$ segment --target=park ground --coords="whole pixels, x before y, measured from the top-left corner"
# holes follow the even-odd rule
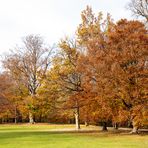
[[[82,127],[80,131],[76,131],[74,125],[65,125],[43,124],[37,124],[33,125],[25,124],[16,125],[8,124],[6,125],[0,125],[0,148],[147,148],[148,146],[148,134],[145,132],[141,132],[141,133],[137,135],[133,135],[129,134],[129,129],[125,129],[113,130],[111,127],[108,132],[102,132],[100,127],[92,126],[87,127],[83,126]]]

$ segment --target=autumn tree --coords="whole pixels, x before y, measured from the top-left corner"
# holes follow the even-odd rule
[[[38,35],[28,35],[30,36],[26,36],[23,40],[23,44],[22,47],[18,47],[9,54],[7,54],[3,62],[4,64],[4,66],[13,77],[16,82],[22,84],[20,85],[24,85],[27,90],[28,96],[26,100],[25,101],[28,107],[29,113],[29,122],[32,123],[34,122],[33,117],[33,112],[34,108],[33,103],[34,99],[36,96],[37,89],[40,87],[39,78],[43,77],[45,74],[48,68],[50,63],[51,54],[51,50],[48,46],[47,48],[44,43],[42,38]]]
[[[36,115],[40,122],[46,121],[51,122],[53,121],[54,122],[57,120],[55,119],[59,117],[59,110],[58,99],[64,96],[60,92],[60,88],[58,84],[56,83],[55,78],[57,81],[56,77],[56,73],[54,70],[54,73],[52,68],[48,70],[46,76],[40,81],[41,85],[37,92],[37,95],[39,98],[36,103],[37,105],[37,111]]]
[[[51,81],[55,82],[55,85],[54,85],[56,89],[58,94],[60,94],[59,98],[61,99],[62,105],[61,109],[62,108],[65,110],[72,110],[75,116],[76,126],[77,129],[81,128],[80,127],[79,114],[81,98],[80,95],[82,90],[81,85],[81,73],[77,72],[76,68],[77,66],[77,62],[79,55],[77,44],[73,39],[66,38],[62,40],[61,40],[59,44],[59,51],[53,61],[53,67],[50,72],[50,76],[52,79]]]
[[[91,110],[89,107],[89,111],[91,111],[94,116],[93,118],[95,118],[96,122],[100,122],[104,123],[103,129],[106,130],[106,122],[110,119],[111,115],[110,112],[111,114],[110,108],[108,104],[109,99],[108,95],[110,91],[110,82],[108,81],[108,77],[110,77],[110,73],[108,72],[110,67],[110,63],[108,66],[104,59],[107,58],[107,54],[108,50],[107,45],[107,34],[113,24],[109,14],[108,14],[106,19],[104,21],[103,18],[101,11],[98,16],[95,16],[95,14],[93,14],[92,10],[88,5],[86,9],[81,13],[82,22],[79,26],[77,31],[78,43],[79,43],[82,50],[84,49],[84,51],[81,55],[79,61],[79,70],[83,73],[84,77],[83,86],[86,93],[86,97],[91,107]],[[83,69],[80,68],[83,67]]]
[[[84,85],[84,89],[88,94],[88,101],[90,98],[90,105],[92,102],[92,113],[96,116],[95,118],[101,119],[105,121],[112,120],[115,122],[119,122],[127,120],[128,113],[131,118],[133,125],[133,132],[137,132],[137,129],[140,124],[142,124],[142,120],[140,121],[137,117],[142,116],[143,117],[142,113],[138,116],[138,111],[143,107],[144,113],[147,105],[147,101],[146,97],[147,93],[147,75],[146,77],[147,69],[145,65],[147,62],[147,31],[142,23],[135,21],[131,21],[121,20],[117,25],[113,24],[109,15],[105,21],[106,22],[101,23],[101,18],[97,19],[92,12],[91,8],[87,7],[87,9],[82,12],[82,24],[79,25],[77,36],[78,34],[78,42],[80,43],[81,47],[85,49],[85,54],[81,55],[80,64],[80,69],[83,74],[85,78]]]
[[[114,27],[114,28],[109,34],[109,42],[110,51],[109,55],[110,59],[110,63],[112,63],[112,69],[111,69],[114,80],[113,82],[115,86],[112,90],[116,96],[116,97],[122,101],[122,103],[129,112],[129,115],[131,119],[133,126],[133,133],[136,133],[138,129],[142,124],[142,117],[143,112],[148,104],[147,94],[148,92],[147,82],[148,80],[147,74],[148,70],[147,68],[148,46],[148,40],[147,31],[142,23],[135,21],[120,20]]]
[[[11,78],[8,74],[9,73],[4,72],[0,74],[0,117],[3,123],[4,120],[8,120],[7,121],[11,118],[11,119],[15,118],[15,108],[14,104],[11,100],[11,98],[13,95],[11,92],[13,85],[14,84]]]

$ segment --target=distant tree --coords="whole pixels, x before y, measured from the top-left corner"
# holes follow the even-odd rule
[[[23,46],[20,48],[18,47],[9,54],[8,53],[3,61],[4,65],[4,66],[13,77],[16,82],[17,83],[23,85],[28,92],[27,92],[29,96],[26,99],[26,103],[28,107],[29,111],[29,122],[32,123],[34,122],[33,117],[33,112],[34,108],[33,104],[34,98],[35,100],[37,90],[40,86],[41,85],[39,79],[40,78],[44,76],[49,66],[51,57],[51,50],[48,46],[47,48],[44,43],[42,38],[38,35],[28,35],[30,36],[26,36],[23,40]]]

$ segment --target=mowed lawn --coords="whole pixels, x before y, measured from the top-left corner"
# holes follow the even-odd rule
[[[29,125],[25,124],[27,125],[0,125],[0,148],[148,148],[148,135],[144,134],[138,135],[128,135],[130,134],[124,132],[118,133],[111,130],[108,132],[95,131],[97,127],[90,127],[85,130],[93,130],[92,132],[90,131],[85,132],[83,131],[79,132],[75,132],[74,129],[74,125],[49,125],[47,124],[43,125],[37,124],[33,125]],[[81,128],[84,129],[84,127]],[[71,130],[72,132],[69,131]]]

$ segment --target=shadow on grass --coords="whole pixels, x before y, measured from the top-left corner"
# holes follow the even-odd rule
[[[9,131],[5,132],[0,132],[0,138],[1,140],[8,139],[6,140],[11,139],[12,139],[31,137],[45,137],[43,136],[47,137],[48,136],[49,138],[53,138],[58,136],[59,137],[64,136],[68,137],[69,135],[78,136],[84,136],[82,135],[86,136],[103,137],[124,136],[129,135],[134,136],[129,133],[129,130],[110,130],[107,132],[98,131],[94,130],[88,131],[79,130],[67,131],[27,131],[23,130],[25,131],[21,131],[17,130],[19,131],[13,131],[15,132],[10,131],[9,133]],[[147,130],[146,132],[141,132],[137,135],[141,136],[145,136],[148,135],[148,134]]]

